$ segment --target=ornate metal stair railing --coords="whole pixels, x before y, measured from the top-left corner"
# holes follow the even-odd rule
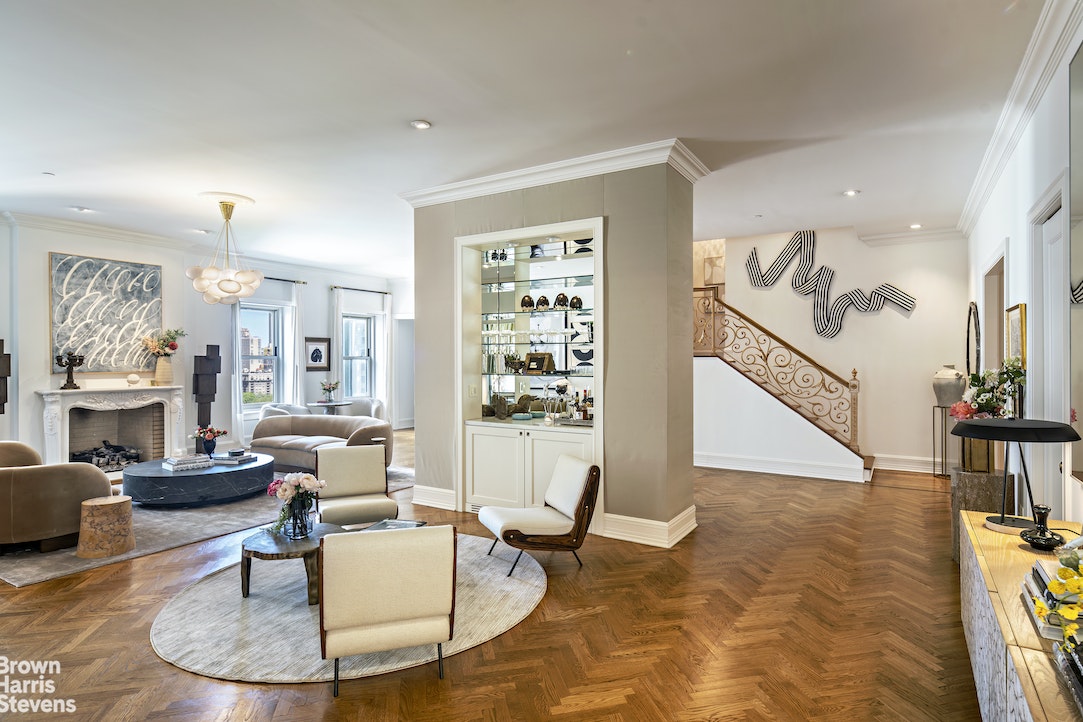
[[[854,453],[860,455],[858,440],[858,403],[859,383],[855,369],[850,380],[846,380],[816,362],[717,297],[717,288],[694,288],[694,355],[718,357]]]

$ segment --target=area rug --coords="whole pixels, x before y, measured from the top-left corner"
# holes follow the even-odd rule
[[[17,588],[204,540],[273,522],[279,513],[281,502],[264,494],[258,494],[247,499],[212,506],[193,508],[156,508],[133,504],[133,528],[137,548],[124,554],[98,559],[83,559],[75,556],[76,548],[72,547],[42,554],[35,551],[21,551],[0,556],[0,579]],[[390,466],[387,471],[389,493],[413,487],[415,479],[413,468]]]
[[[281,683],[328,681],[333,679],[333,661],[321,659],[319,635],[319,605],[308,605],[305,570],[301,559],[268,561],[253,559],[249,598],[241,596],[238,564],[214,573],[193,584],[169,601],[153,622],[150,638],[154,650],[162,659],[182,669],[205,676],[234,681]],[[486,554],[493,540],[459,534],[454,639],[443,646],[445,657],[469,649],[504,633],[526,618],[542,599],[546,590],[546,573],[534,559],[525,553],[510,578],[506,575],[518,550],[500,544],[490,557]],[[375,675],[428,663],[436,659],[436,644],[340,659],[340,678],[347,679]]]
[[[118,555],[97,559],[84,559],[76,556],[76,547],[41,553],[34,551],[21,551],[0,556],[0,579],[13,586],[20,587],[185,545],[275,521],[281,507],[281,501],[262,493],[249,498],[218,505],[186,509],[151,508],[133,504],[133,527],[136,543],[135,550]]]

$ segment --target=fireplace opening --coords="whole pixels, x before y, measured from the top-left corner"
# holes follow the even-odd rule
[[[74,407],[69,410],[68,425],[69,429],[68,450],[69,459],[73,461],[86,461],[85,455],[91,453],[91,462],[101,467],[105,471],[117,471],[130,463],[165,458],[165,406],[159,402],[143,407],[128,409],[99,410]]]
[[[112,444],[107,440],[103,440],[101,447],[70,453],[70,461],[90,463],[106,472],[122,470],[124,467],[141,462],[141,453],[139,449],[122,445]]]

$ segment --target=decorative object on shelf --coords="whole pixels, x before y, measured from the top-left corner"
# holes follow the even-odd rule
[[[528,294],[523,296],[520,302],[520,306],[521,310],[525,311],[529,311],[534,309],[534,301],[532,297]]]
[[[544,256],[544,252],[542,246],[536,244],[530,246],[530,258],[539,258]]]
[[[1035,526],[1020,532],[1020,537],[1034,548],[1045,551],[1050,551],[1064,544],[1064,537],[1048,529],[1048,519],[1051,509],[1048,505],[1038,504],[1033,507]]]
[[[217,428],[210,426],[202,426],[197,426],[196,432],[190,437],[196,440],[202,446],[203,452],[209,456],[213,453],[216,447],[216,439],[221,436],[229,434],[227,430]]]
[[[508,415],[508,403],[506,398],[500,394],[496,394],[492,397],[492,401],[491,405],[493,409],[494,415],[497,419],[505,419]]]
[[[541,295],[537,300],[535,307],[536,311],[544,311],[549,309],[549,300],[545,295]]]
[[[330,371],[330,338],[322,337],[305,337],[305,346],[306,371]]]
[[[284,502],[276,522],[270,527],[271,531],[284,534],[291,539],[305,538],[310,533],[309,513],[320,489],[326,487],[326,482],[318,479],[311,473],[294,472],[285,475],[282,479],[273,481],[268,488],[268,495],[275,496]]]
[[[1005,357],[1019,357],[1021,368],[1026,369],[1026,304],[1020,303],[1006,310],[1005,315]]]
[[[570,301],[569,306],[570,310],[580,310],[583,308],[583,304],[582,299],[578,296],[573,296]]]
[[[132,373],[127,376],[126,379],[128,385],[133,387],[138,385],[141,379],[138,374]]]
[[[197,425],[206,426],[210,425],[211,405],[215,399],[217,388],[217,376],[221,371],[222,362],[219,345],[207,345],[205,356],[194,356],[193,383],[193,394],[197,409]]]
[[[325,379],[320,383],[321,391],[324,396],[324,401],[328,403],[334,401],[333,392],[339,388],[340,382],[336,381],[329,381]]]
[[[235,304],[239,299],[251,296],[260,285],[264,277],[263,273],[246,267],[243,257],[237,249],[236,240],[231,228],[231,216],[237,202],[254,203],[254,199],[234,194],[213,192],[200,195],[217,197],[224,222],[218,235],[213,255],[203,266],[193,266],[186,269],[186,275],[192,282],[194,290],[201,294],[204,302],[208,304]]]
[[[966,379],[961,371],[956,370],[954,364],[947,364],[933,375],[933,388],[936,399],[936,405],[942,407],[949,407],[961,400],[967,384]]]
[[[95,372],[126,373],[153,370],[153,357],[140,351],[140,338],[162,325],[161,266],[88,257],[50,252],[50,305],[51,359],[71,349],[86,358],[80,373]]]
[[[8,400],[8,393],[7,380],[11,373],[11,358],[10,354],[4,353],[4,340],[0,338],[0,414],[4,413],[6,404]]]
[[[1058,553],[1059,565],[1055,571],[1056,577],[1051,576],[1046,583],[1046,599],[1033,597],[1035,614],[1042,622],[1061,627],[1062,640],[1057,646],[1062,652],[1072,652],[1076,646],[1074,637],[1079,630],[1079,617],[1083,609],[1080,598],[1083,593],[1083,574],[1080,569],[1080,554],[1075,548]]]
[[[992,441],[1015,442],[1019,453],[1030,509],[1036,510],[1028,472],[1022,452],[1022,443],[1063,443],[1081,440],[1080,436],[1070,425],[1052,421],[1011,418],[972,418],[958,421],[951,433],[959,437]],[[986,526],[992,530],[1004,533],[1017,533],[1032,526],[1031,520],[1006,515],[1010,443],[1005,443],[1005,450],[1002,506],[1000,514],[986,517]]]
[[[745,264],[749,279],[753,287],[766,288],[774,285],[795,257],[801,256],[792,281],[792,288],[802,295],[814,295],[813,317],[815,333],[823,338],[834,338],[841,332],[843,315],[852,306],[862,312],[879,311],[887,301],[910,313],[915,307],[916,299],[890,284],[880,284],[867,296],[859,289],[855,289],[838,297],[832,302],[830,298],[830,288],[834,274],[833,270],[823,265],[812,274],[816,244],[814,230],[798,231],[766,272],[761,269],[756,248],[751,250]]]
[[[75,383],[73,373],[75,368],[83,365],[85,360],[84,356],[68,351],[64,356],[58,355],[55,360],[56,365],[67,369],[66,383],[60,388],[66,390],[72,390],[81,388]]]
[[[504,362],[505,368],[513,373],[521,374],[526,363],[520,358],[518,353],[512,352],[504,354]]]
[[[525,361],[526,365],[525,370],[525,374],[540,374],[555,371],[555,364],[551,353],[546,352],[544,353],[528,353]]]
[[[569,300],[566,294],[560,292],[555,298],[553,306],[553,310],[567,310],[569,305]]]

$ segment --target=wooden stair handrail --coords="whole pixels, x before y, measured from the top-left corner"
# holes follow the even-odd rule
[[[830,370],[719,298],[716,287],[693,288],[695,325],[693,343],[694,356],[715,356],[737,370],[853,453],[861,455],[858,439],[858,396],[860,385],[855,368],[848,380]]]

